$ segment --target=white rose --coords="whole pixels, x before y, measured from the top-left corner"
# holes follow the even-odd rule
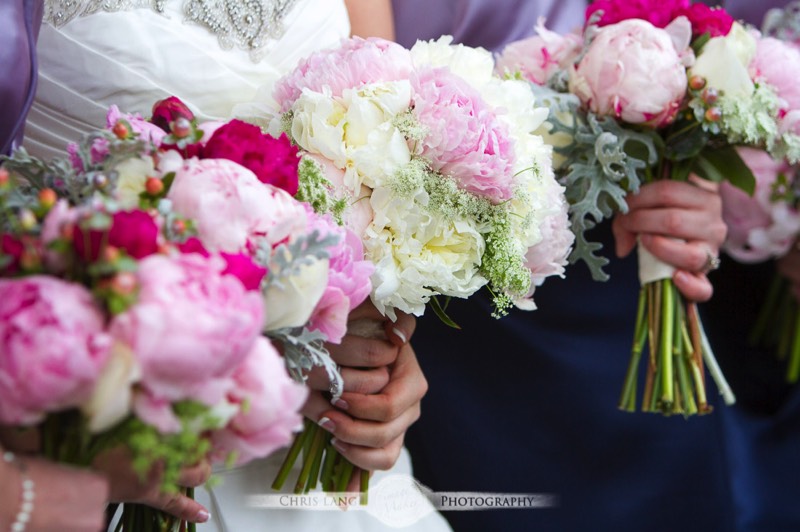
[[[140,158],[130,158],[117,165],[116,170],[118,174],[116,192],[116,196],[121,208],[125,210],[136,208],[139,204],[139,196],[145,189],[145,185],[147,178],[156,174],[154,165],[151,157],[144,157]]]
[[[494,59],[489,51],[483,48],[475,48],[462,45],[452,45],[453,36],[442,36],[436,41],[418,41],[411,49],[412,60],[415,67],[447,67],[455,74],[465,79],[477,88],[487,83],[492,79],[494,68]]]
[[[331,160],[342,169],[346,164],[344,136],[346,108],[339,102],[329,95],[306,90],[302,94],[293,107],[294,114],[291,126],[291,134],[294,139],[303,149],[312,153],[318,153]]]
[[[286,328],[300,327],[307,323],[314,309],[321,298],[328,283],[328,275],[329,263],[327,259],[314,259],[311,263],[301,266],[298,274],[267,285],[263,292],[266,308],[265,331],[270,331]]]
[[[734,23],[728,35],[710,39],[703,48],[694,65],[689,72],[689,76],[700,76],[706,80],[709,86],[721,91],[728,97],[750,96],[754,90],[754,85],[748,73],[748,68],[756,52],[756,39],[738,23]]]
[[[88,427],[91,433],[101,433],[112,427],[125,418],[131,412],[132,398],[132,387],[141,377],[141,369],[135,356],[131,349],[122,343],[116,342],[112,347],[107,361],[97,381],[91,396],[81,409],[88,419]]]

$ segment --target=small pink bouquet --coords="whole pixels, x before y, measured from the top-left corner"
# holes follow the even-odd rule
[[[725,184],[721,188],[724,218],[729,228],[728,238],[724,246],[725,251],[736,260],[743,263],[754,263],[781,257],[787,253],[800,233],[800,216],[798,212],[797,165],[792,165],[785,159],[775,158],[765,151],[742,148],[740,153],[757,178],[754,195],[748,196]],[[757,42],[757,49],[749,68],[757,81],[773,87],[779,99],[779,127],[784,131],[800,132],[800,92],[792,74],[800,68],[800,47],[795,43],[762,35]],[[776,274],[750,337],[751,343],[775,348],[781,358],[788,359],[787,378],[788,382],[796,382],[800,376],[800,330],[798,324],[798,305],[786,281]]]
[[[541,132],[556,149],[558,170],[565,185],[576,242],[570,261],[584,260],[599,281],[608,278],[602,269],[608,260],[596,254],[601,245],[586,241],[585,232],[603,219],[627,210],[625,194],[637,192],[641,183],[659,179],[686,180],[691,173],[716,182],[726,181],[751,194],[755,178],[735,150],[738,145],[754,146],[793,161],[800,159],[800,138],[792,126],[792,117],[782,110],[781,88],[766,81],[752,69],[759,36],[735,22],[724,10],[685,0],[622,2],[618,0],[598,0],[588,7],[586,24],[580,35],[555,35],[540,24],[538,36],[510,45],[498,60],[498,70],[508,77],[529,79],[542,99],[550,102],[551,114]],[[638,368],[646,343],[650,354],[641,410],[688,415],[710,411],[706,398],[703,367],[707,364],[727,402],[734,399],[716,364],[694,304],[685,302],[671,281],[673,270],[639,246],[641,290],[631,360],[619,407],[629,411],[636,410]]]
[[[487,286],[495,306],[494,317],[502,316],[513,306],[532,311],[534,290],[549,276],[562,275],[574,237],[569,230],[564,189],[554,178],[550,148],[533,131],[544,121],[546,110],[538,107],[528,83],[503,79],[493,73],[493,57],[485,50],[453,45],[450,36],[435,41],[418,43],[410,50],[382,39],[349,39],[336,48],[314,53],[278,82],[273,92],[277,113],[249,118],[267,127],[273,135],[287,134],[303,154],[303,166],[316,178],[301,182],[298,197],[309,202],[317,212],[328,213],[342,222],[363,245],[364,257],[373,265],[370,298],[380,312],[394,320],[398,311],[422,316],[428,304],[444,322],[454,326],[440,299],[467,298]],[[296,450],[305,445],[318,445],[314,432],[322,432],[314,424],[296,441]],[[327,453],[321,469],[324,490],[347,485],[324,473],[330,463]],[[311,452],[310,470],[319,470],[319,456]],[[285,473],[277,479],[276,488],[285,481]],[[302,477],[297,488],[309,489]]]
[[[17,151],[0,171],[0,293],[4,346],[0,352],[0,388],[16,392],[0,394],[0,421],[15,426],[41,426],[45,451],[52,457],[88,465],[98,452],[123,443],[131,449],[136,470],[145,475],[155,463],[164,463],[164,490],[174,490],[180,468],[209,455],[213,461],[242,463],[268,455],[288,443],[301,422],[298,412],[306,397],[306,389],[292,380],[286,370],[300,379],[314,364],[326,366],[334,383],[340,377],[322,342],[342,340],[348,313],[368,296],[372,265],[363,260],[361,242],[329,216],[318,214],[291,196],[298,190],[300,160],[287,138],[270,138],[254,126],[238,121],[199,124],[181,101],[172,97],[155,105],[151,121],[110,108],[107,127],[68,147],[69,159],[44,162]],[[121,523],[126,530],[146,530],[177,526],[162,515],[133,506],[124,511]],[[266,335],[285,343],[283,359]]]

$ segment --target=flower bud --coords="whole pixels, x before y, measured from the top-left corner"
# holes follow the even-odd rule
[[[127,139],[130,135],[130,129],[128,125],[124,120],[121,119],[116,121],[112,128],[112,132],[118,139],[122,140]]]
[[[713,105],[717,102],[719,95],[717,90],[713,87],[709,87],[704,90],[702,97],[703,101],[708,105]]]
[[[721,110],[717,107],[711,107],[707,109],[704,115],[705,120],[709,122],[717,122],[721,119],[722,115]]]
[[[138,282],[136,276],[130,272],[118,272],[111,281],[111,287],[115,293],[125,296],[126,295],[131,295],[136,290]]]
[[[689,87],[693,90],[697,91],[703,89],[706,85],[706,81],[704,77],[697,75],[693,75],[689,80]]]
[[[191,123],[187,118],[181,117],[170,123],[172,133],[176,138],[180,139],[188,137],[192,131]]]
[[[145,189],[148,194],[152,196],[156,196],[160,194],[164,189],[164,185],[162,180],[155,177],[148,177],[145,182]]]
[[[39,192],[38,197],[40,203],[42,207],[46,209],[50,209],[56,202],[58,198],[54,190],[49,188],[45,188]]]

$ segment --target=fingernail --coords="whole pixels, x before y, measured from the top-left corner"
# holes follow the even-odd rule
[[[408,340],[406,336],[401,330],[396,327],[395,326],[392,330],[394,334],[400,338],[403,344],[407,344]]]
[[[338,399],[332,403],[334,406],[340,409],[345,411],[349,409],[349,404],[345,401],[342,399]]]
[[[336,438],[332,438],[330,443],[341,453],[346,453],[349,448],[349,446],[348,445],[341,442],[337,439]]]
[[[681,282],[685,282],[689,279],[686,273],[682,271],[679,270],[674,273],[674,277],[672,278],[676,281]]]
[[[197,514],[197,522],[202,523],[208,522],[209,521],[211,516],[209,512],[205,510],[200,510]]]
[[[318,423],[321,427],[329,432],[333,433],[335,429],[336,425],[335,424],[332,420],[327,417],[322,417],[318,422]]]

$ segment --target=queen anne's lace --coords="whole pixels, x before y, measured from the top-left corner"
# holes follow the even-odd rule
[[[184,20],[204,27],[217,36],[220,46],[224,49],[238,48],[249,51],[253,60],[258,61],[265,46],[269,40],[281,37],[284,31],[283,20],[286,15],[296,4],[298,0],[181,0],[183,4]],[[79,17],[91,15],[100,12],[112,12],[148,8],[163,14],[167,2],[175,2],[180,0],[45,0],[44,20],[56,27],[60,27]]]

